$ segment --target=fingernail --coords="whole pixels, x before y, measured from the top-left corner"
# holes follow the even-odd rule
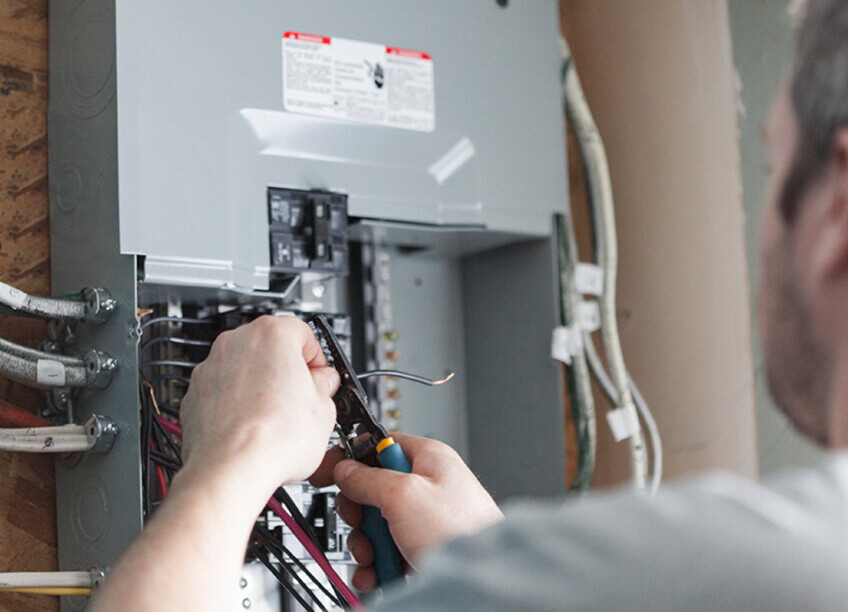
[[[353,460],[343,460],[336,465],[334,472],[335,479],[337,483],[345,481],[353,471],[359,469],[359,463]]]

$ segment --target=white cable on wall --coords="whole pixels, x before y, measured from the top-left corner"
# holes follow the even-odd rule
[[[628,373],[628,382],[637,409],[645,424],[648,434],[652,451],[651,474],[650,489],[652,494],[656,494],[661,484],[663,472],[663,450],[661,436],[657,425],[649,406],[633,380]],[[597,351],[591,334],[585,333],[584,338],[584,343],[587,361],[592,372],[604,393],[613,405],[618,405],[619,401],[615,386],[605,370]]]
[[[618,258],[614,203],[608,165],[603,143],[583,92],[567,42],[561,38],[563,64],[565,73],[563,86],[567,110],[585,166],[591,206],[596,230],[596,261],[604,269],[603,293],[598,297],[602,323],[601,339],[609,364],[609,372],[619,398],[618,408],[625,408],[633,404],[621,347],[615,310],[617,265]],[[647,458],[641,431],[636,431],[629,439],[632,467],[632,479],[635,486],[640,489],[646,488],[647,470]]]
[[[90,572],[82,571],[65,571],[61,572],[18,572],[0,573],[0,590],[15,588],[86,588],[92,586],[92,576]]]
[[[26,428],[0,428],[0,451],[42,453],[58,453],[85,452],[91,450],[98,439],[88,433],[86,426],[80,425],[63,425],[65,426]]]

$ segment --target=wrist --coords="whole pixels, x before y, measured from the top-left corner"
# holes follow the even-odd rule
[[[204,462],[200,456],[196,461],[189,460],[174,478],[169,497],[178,500],[189,500],[206,506],[209,511],[226,518],[233,525],[245,525],[248,530],[264,507],[274,488],[257,477],[256,471],[233,462],[219,463]]]

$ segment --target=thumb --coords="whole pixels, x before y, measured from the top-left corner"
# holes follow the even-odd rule
[[[413,475],[382,468],[371,467],[353,460],[344,460],[337,464],[334,471],[334,481],[345,496],[352,501],[361,504],[374,506],[383,509],[398,497],[397,492],[401,490],[406,479],[415,478]]]
[[[319,393],[328,397],[332,397],[339,388],[340,382],[339,376],[336,370],[331,367],[326,366],[322,367],[311,368],[310,371],[316,389]]]

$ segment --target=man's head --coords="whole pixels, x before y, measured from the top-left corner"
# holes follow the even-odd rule
[[[764,131],[770,168],[761,239],[762,269],[759,302],[759,318],[770,386],[776,402],[800,430],[821,443],[836,446],[848,445],[848,3],[844,0],[810,0],[798,36],[797,53],[792,71],[774,104]]]

